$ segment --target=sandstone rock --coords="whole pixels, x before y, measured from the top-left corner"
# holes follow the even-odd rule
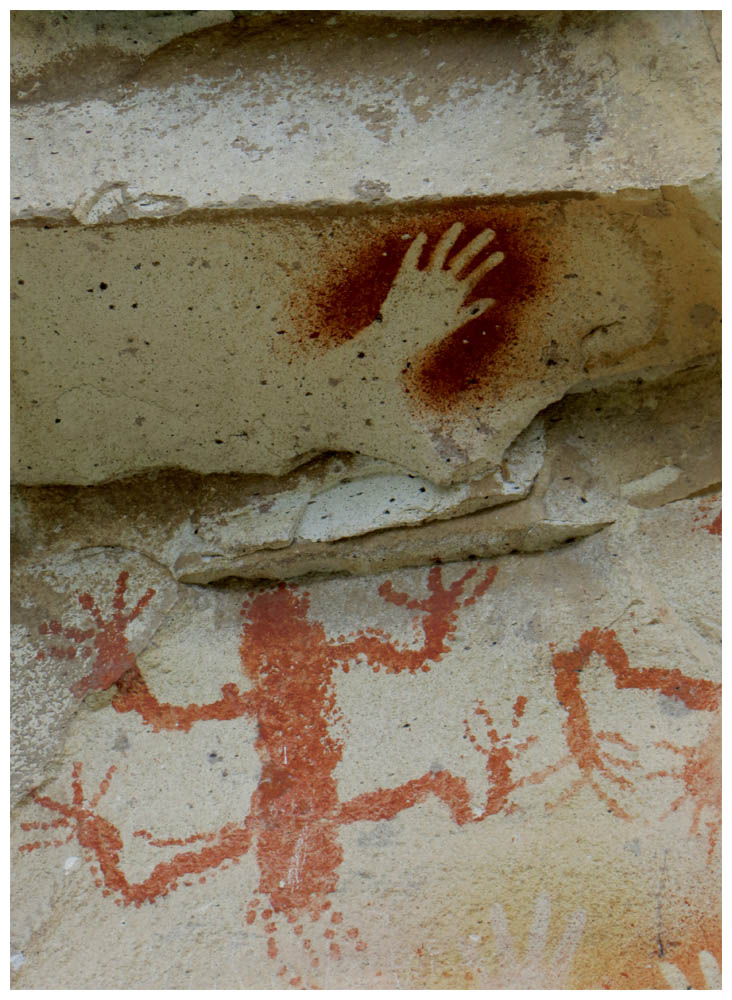
[[[285,478],[228,476],[204,477],[171,472],[92,488],[15,488],[13,492],[13,535],[15,560],[33,560],[43,553],[103,545],[142,551],[178,576],[180,568],[195,559],[203,565],[213,559],[231,560],[248,553],[262,553],[282,548],[298,550],[304,545],[318,551],[336,540],[354,538],[397,525],[410,525],[458,517],[468,512],[525,498],[540,468],[544,453],[543,422],[536,421],[512,444],[499,468],[467,483],[443,488],[385,463],[347,455],[317,459]]]
[[[14,11],[12,48],[13,570],[11,705],[12,987],[18,989],[721,989],[721,757],[720,12]]]
[[[615,12],[411,20],[329,14],[202,12],[156,17],[136,12],[60,14],[17,11],[13,183],[14,447],[13,476],[17,482],[89,484],[160,468],[280,475],[322,452],[351,452],[383,460],[443,485],[482,475],[500,462],[507,446],[542,408],[566,393],[617,378],[684,367],[719,350],[719,61],[715,12]]]
[[[273,218],[261,215],[215,221],[162,222],[97,228],[20,226],[13,229],[14,363],[14,478],[21,483],[90,483],[158,468],[280,474],[323,451],[347,451],[391,462],[441,485],[479,476],[500,462],[508,446],[542,408],[566,393],[617,380],[686,367],[718,352],[720,310],[715,225],[688,194],[677,190],[672,198],[665,194],[461,204],[366,215]],[[451,241],[458,249],[453,272],[437,266]],[[479,261],[489,250],[492,255],[460,281],[455,273],[465,261]],[[466,257],[459,248],[471,237]]]
[[[711,365],[661,380],[574,395],[551,407],[520,436],[495,474],[465,485],[441,488],[378,463],[340,457],[314,462],[284,479],[185,476],[179,473],[90,488],[15,488],[14,542],[17,559],[37,559],[41,553],[105,545],[140,551],[166,567],[180,581],[206,583],[231,576],[278,579],[328,572],[369,573],[410,565],[545,549],[588,534],[614,521],[627,506],[653,507],[715,488],[721,482],[720,388],[718,367]]]
[[[201,209],[394,201],[561,191],[598,192],[686,185],[716,171],[720,136],[719,11],[590,11],[426,21],[414,23],[335,12],[308,12],[263,18],[213,11],[152,18],[142,12],[72,12],[50,25],[43,11],[14,13],[18,52],[12,117],[14,218],[48,217],[91,224]]]
[[[135,655],[135,684],[119,681],[102,700],[79,710],[52,781],[18,808],[13,819],[15,988],[74,987],[260,988],[267,986],[430,988],[471,987],[661,988],[682,976],[699,987],[716,983],[719,857],[719,641],[696,628],[694,606],[718,621],[719,539],[714,530],[719,501],[709,496],[649,510],[627,508],[620,523],[569,548],[439,568],[402,570],[388,576],[259,589],[186,587],[146,648]],[[134,597],[156,580],[142,566],[130,583]],[[179,926],[186,926],[186,948],[171,947]],[[660,928],[656,896],[662,877],[664,901]],[[109,602],[93,594],[104,614]]]
[[[94,692],[103,690],[128,669],[132,659],[144,649],[175,602],[178,588],[167,572],[138,554],[118,549],[100,548],[49,555],[34,562],[15,563],[12,575],[10,704],[11,708],[11,800],[13,804],[56,772],[70,724],[85,697],[88,708],[94,701]],[[95,674],[94,664],[106,659],[109,668]],[[120,628],[125,636],[125,642],[114,639]],[[140,578],[146,583],[138,588]]]

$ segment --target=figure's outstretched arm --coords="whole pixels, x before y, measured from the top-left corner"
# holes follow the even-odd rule
[[[615,684],[618,689],[652,690],[680,701],[689,709],[704,711],[717,711],[721,700],[721,684],[709,679],[690,677],[677,668],[648,667],[630,668],[628,657],[613,630],[596,628],[583,633],[574,649],[584,663],[593,652],[601,656],[615,677]]]
[[[92,691],[116,688],[112,704],[118,712],[136,711],[156,731],[173,729],[187,732],[196,721],[215,720],[226,721],[256,712],[255,695],[251,692],[240,693],[235,684],[226,684],[221,689],[221,697],[215,702],[205,705],[178,706],[159,702],[149,689],[139,669],[135,655],[128,643],[126,627],[139,616],[155,594],[152,588],[148,589],[131,610],[127,610],[127,589],[129,573],[123,570],[117,578],[111,614],[106,616],[90,593],[79,594],[78,600],[81,607],[88,612],[93,624],[89,629],[66,627],[56,621],[44,623],[39,627],[40,634],[51,637],[47,649],[38,650],[37,658],[42,661],[48,656],[58,660],[70,660],[79,657],[90,662],[90,672],[73,686],[72,690],[79,699]]]
[[[338,822],[343,823],[362,821],[378,821],[391,819],[403,810],[418,804],[432,795],[447,805],[454,821],[460,826],[473,819],[469,801],[469,792],[465,778],[455,776],[446,770],[426,774],[419,778],[408,781],[398,787],[387,789],[380,788],[372,792],[362,794],[341,805],[337,815]]]
[[[345,665],[349,660],[364,657],[376,672],[383,667],[390,673],[397,673],[406,669],[413,673],[419,670],[428,671],[431,663],[437,663],[448,649],[457,627],[457,613],[460,608],[473,604],[491,585],[497,573],[497,566],[488,567],[479,578],[470,595],[461,600],[466,583],[478,574],[477,568],[472,568],[447,587],[443,584],[441,567],[437,566],[430,571],[428,578],[428,596],[420,600],[394,590],[389,580],[379,586],[379,593],[386,601],[416,611],[413,621],[416,630],[422,630],[423,642],[416,648],[399,645],[393,642],[383,630],[376,629],[358,630],[350,640],[332,644],[335,656]]]
[[[721,685],[708,679],[689,677],[676,668],[647,667],[631,668],[627,655],[614,630],[594,628],[583,632],[572,650],[558,651],[552,646],[555,691],[559,702],[566,714],[563,727],[569,751],[581,774],[549,809],[568,799],[580,788],[589,786],[606,805],[611,813],[625,820],[633,818],[615,797],[618,790],[634,791],[633,771],[639,765],[631,756],[639,750],[619,733],[594,730],[581,685],[583,673],[593,655],[598,656],[614,677],[615,687],[620,690],[654,691],[680,701],[690,710],[713,712],[718,709],[721,701]],[[606,749],[607,743],[613,746],[612,752]]]
[[[227,721],[247,715],[253,715],[256,711],[256,694],[252,691],[239,692],[236,684],[228,683],[221,687],[221,698],[214,702],[202,705],[194,703],[184,706],[162,703],[151,693],[137,665],[116,682],[117,689],[112,701],[113,708],[120,713],[136,711],[145,724],[152,726],[154,731],[171,730],[188,732],[194,723],[201,721]]]

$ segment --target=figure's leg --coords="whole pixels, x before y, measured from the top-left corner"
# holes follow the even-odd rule
[[[244,825],[228,824],[215,833],[195,835],[183,840],[172,839],[155,841],[147,831],[136,831],[135,835],[145,837],[153,847],[185,846],[198,840],[206,840],[206,846],[197,851],[181,851],[170,860],[156,865],[148,877],[137,883],[129,882],[120,864],[120,854],[124,845],[119,829],[111,822],[96,812],[99,802],[108,790],[115,767],[109,768],[98,790],[86,804],[81,780],[82,764],[75,761],[72,772],[72,804],[63,803],[34,792],[32,796],[35,802],[50,811],[60,813],[60,819],[54,825],[70,827],[79,844],[86,852],[87,861],[96,861],[91,873],[99,876],[96,883],[105,895],[117,894],[119,903],[140,905],[166,895],[186,876],[199,875],[228,861],[235,862],[250,849],[253,835],[248,819]],[[20,849],[27,851],[42,846],[53,846],[39,843],[35,845],[25,845]]]

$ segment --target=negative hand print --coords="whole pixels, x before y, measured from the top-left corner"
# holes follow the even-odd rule
[[[424,266],[419,266],[428,237],[424,232],[419,233],[409,246],[382,309],[384,326],[398,325],[405,330],[417,321],[408,338],[410,353],[419,351],[456,330],[470,319],[475,319],[489,310],[496,302],[491,298],[470,299],[480,281],[505,258],[502,252],[494,252],[481,261],[482,253],[494,239],[495,231],[485,228],[457,253],[453,251],[464,228],[463,223],[457,222],[444,232]],[[402,340],[391,336],[391,342]]]
[[[533,922],[529,931],[524,952],[520,958],[517,953],[504,908],[498,904],[492,904],[490,915],[498,967],[495,977],[485,976],[474,947],[465,949],[465,956],[478,974],[480,987],[491,989],[565,989],[571,971],[575,953],[583,935],[586,919],[585,910],[577,909],[569,916],[562,936],[553,954],[547,954],[551,913],[551,903],[548,895],[542,892],[536,900]]]
[[[722,990],[722,979],[720,965],[716,958],[709,951],[701,950],[698,956],[698,964],[703,980],[704,988],[712,990]],[[660,961],[659,966],[664,978],[671,989],[680,990],[689,990],[693,988],[683,971],[674,963],[667,961]]]

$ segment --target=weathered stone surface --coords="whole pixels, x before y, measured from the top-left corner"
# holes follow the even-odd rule
[[[719,12],[13,12],[13,306],[12,986],[22,989],[484,988],[605,989],[720,987],[721,601]]]
[[[32,562],[15,561],[11,579],[11,800],[13,804],[55,772],[68,734],[68,725],[79,708],[81,698],[89,694],[88,707],[94,705],[94,691],[109,685],[113,676],[101,676],[99,683],[89,681],[90,665],[113,654],[119,654],[117,673],[130,666],[124,655],[133,658],[143,650],[176,600],[177,586],[166,572],[139,554],[116,548],[89,548],[84,551],[60,553]],[[135,581],[146,580],[138,594],[135,583],[127,617],[148,588],[154,588],[154,594],[143,603],[145,613],[125,619],[125,613],[117,608],[114,580],[122,580],[122,574]],[[125,627],[127,653],[115,646],[115,624]],[[86,598],[94,593],[94,602]]]
[[[440,484],[465,480],[498,465],[510,443],[542,408],[566,393],[613,380],[687,366],[718,351],[720,321],[718,227],[685,191],[611,197],[464,203],[357,215],[247,216],[215,221],[161,222],[93,229],[17,227],[13,230],[14,388],[13,476],[20,483],[90,483],[158,468],[278,474],[323,451],[347,451],[385,460]],[[467,278],[459,277],[465,264],[476,264]],[[452,270],[439,269],[445,255]]]
[[[192,209],[364,202],[557,191],[607,191],[689,184],[717,171],[720,136],[720,12],[710,11],[597,11],[417,22],[321,12],[229,19],[229,11],[151,18],[143,12],[65,12],[68,20],[50,24],[45,11],[14,14],[19,53],[14,93],[12,205],[15,218],[51,217],[90,223],[175,214]],[[207,20],[224,22],[182,35]]]
[[[719,973],[719,576],[718,497],[708,496],[649,510],[628,507],[621,522],[589,539],[553,552],[358,579],[261,589],[185,587],[143,651],[124,646],[125,625],[117,618],[117,645],[87,660],[92,675],[115,673],[120,649],[135,662],[126,675],[79,708],[53,779],[15,811],[12,832],[16,860],[14,945],[15,988],[260,988],[303,985],[336,988],[484,987],[661,988],[672,982],[714,987]],[[124,615],[159,577],[142,566],[130,579]],[[116,569],[92,593],[102,619],[111,621]],[[50,657],[49,680],[67,690],[62,661]],[[173,945],[185,925],[186,948]],[[158,595],[138,615],[142,624]]]
[[[339,457],[316,461],[285,478],[200,477],[170,474],[90,488],[16,488],[14,495],[14,558],[33,561],[48,553],[105,545],[138,551],[166,566],[177,580],[203,584],[234,575],[252,579],[285,579],[318,572],[368,573],[431,562],[545,549],[593,532],[610,523],[628,506],[652,507],[713,489],[721,482],[721,392],[718,365],[706,365],[670,378],[574,395],[551,407],[519,437],[494,475],[453,487],[438,487],[375,462]]]
[[[234,559],[246,553],[261,553],[281,548],[299,550],[303,545],[317,551],[340,539],[354,538],[397,525],[411,525],[452,517],[526,497],[541,466],[544,453],[543,422],[539,419],[520,435],[497,470],[464,484],[443,488],[384,463],[351,456],[334,456],[317,460],[284,478],[227,476],[203,477],[179,473],[159,474],[97,487],[15,488],[12,495],[14,558],[33,560],[46,553],[102,545],[136,549],[168,567],[176,577],[191,560]]]

